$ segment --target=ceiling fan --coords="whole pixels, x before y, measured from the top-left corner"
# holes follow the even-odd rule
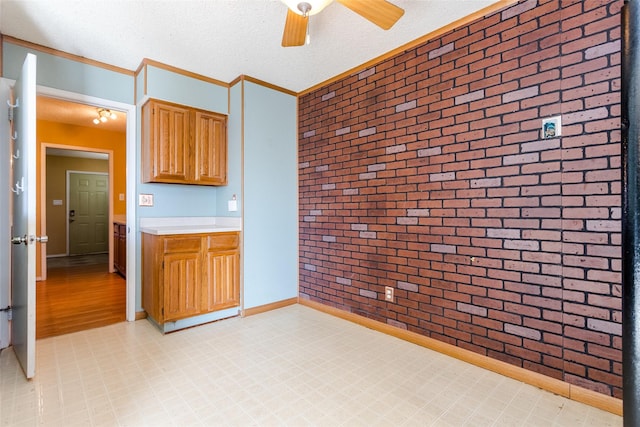
[[[283,47],[301,46],[308,42],[308,26],[309,16],[318,13],[334,0],[282,0],[288,7],[282,42]],[[341,4],[370,21],[376,25],[386,30],[392,27],[404,13],[403,9],[385,0],[336,0]]]

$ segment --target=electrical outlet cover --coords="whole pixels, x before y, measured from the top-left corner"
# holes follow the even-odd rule
[[[153,194],[139,194],[139,206],[153,206],[154,203],[153,198]]]

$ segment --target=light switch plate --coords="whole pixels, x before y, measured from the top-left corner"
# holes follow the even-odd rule
[[[125,194],[123,193],[119,193],[119,201],[124,201],[125,199]]]
[[[237,201],[238,200],[229,200],[228,203],[228,209],[230,212],[234,212],[238,210]]]
[[[139,206],[152,206],[154,205],[153,194],[139,194]]]

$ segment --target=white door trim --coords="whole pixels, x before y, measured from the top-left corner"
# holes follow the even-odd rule
[[[38,86],[37,91],[38,95],[103,107],[117,111],[125,112],[127,116],[126,129],[126,189],[127,211],[126,216],[128,236],[127,243],[127,266],[126,295],[126,320],[135,322],[136,312],[136,296],[137,270],[136,260],[137,246],[136,193],[137,189],[136,184],[137,160],[136,154],[137,150],[136,128],[137,118],[135,105],[95,97],[57,89],[42,86]]]

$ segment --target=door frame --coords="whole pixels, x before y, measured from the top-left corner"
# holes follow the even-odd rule
[[[37,86],[37,94],[48,97],[105,108],[126,113],[126,202],[127,208],[126,217],[128,237],[127,242],[127,267],[126,290],[126,321],[136,321],[136,301],[137,267],[136,262],[137,246],[136,194],[137,188],[136,184],[137,168],[137,144],[136,131],[137,117],[135,105],[81,94],[43,86]],[[41,234],[46,236],[46,215],[41,215]],[[112,155],[110,155],[110,180],[113,176],[112,171]],[[46,247],[41,254],[46,264]],[[82,148],[82,151],[92,151],[92,149]],[[114,186],[110,181],[110,192]],[[110,238],[110,254],[112,254],[111,247],[112,243]],[[113,234],[112,225],[110,221],[110,229]],[[113,268],[112,261],[109,268]],[[57,148],[70,148],[66,146]],[[40,200],[41,206],[44,201]],[[44,175],[40,175],[42,180]]]
[[[44,142],[42,142],[40,153],[40,185],[41,191],[39,203],[41,215],[40,220],[40,225],[42,233],[46,235],[47,206],[46,179],[47,163],[46,159],[47,155],[47,148],[63,149],[64,150],[89,152],[107,154],[108,158],[108,173],[98,172],[99,173],[108,175],[109,184],[109,189],[108,228],[109,236],[113,235],[113,188],[113,178],[114,174],[113,157],[113,151],[103,149]],[[42,244],[39,261],[41,273],[37,280],[47,280],[47,246]],[[113,243],[110,238],[109,243],[109,273],[115,272],[113,265]],[[66,246],[65,244],[66,255],[69,255],[69,235],[68,224],[66,224]],[[68,202],[68,181],[66,182],[65,196]],[[71,171],[81,173],[95,173],[97,172],[76,171]],[[68,205],[67,203],[67,212],[68,214]]]
[[[66,251],[67,257],[70,253],[70,223],[68,222],[69,214],[70,186],[70,174],[106,175],[108,180],[108,224],[107,234],[108,252],[108,271],[111,273],[115,272],[113,255],[114,253],[114,245],[113,236],[114,232],[113,227],[113,191],[112,193],[113,176],[112,171],[113,167],[111,157],[109,156],[109,172],[105,172],[66,170],[66,189],[65,193],[66,201],[66,213],[67,221],[65,222],[66,228]]]

